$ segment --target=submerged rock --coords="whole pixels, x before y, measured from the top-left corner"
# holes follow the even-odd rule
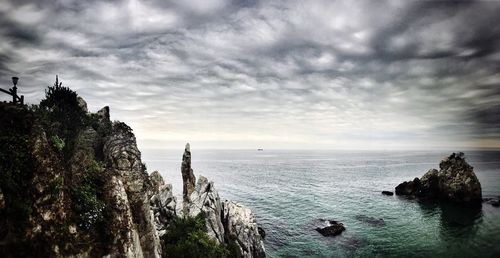
[[[482,199],[481,187],[480,183],[475,174],[472,167],[465,160],[463,153],[454,153],[439,163],[440,170],[432,169],[427,172],[421,179],[416,178],[412,181],[404,182],[400,184],[396,187],[396,195],[403,195],[415,197],[422,199],[439,199],[455,203],[474,204],[480,204]]]
[[[364,215],[359,215],[355,216],[356,220],[372,225],[377,226],[385,226],[385,222],[382,218],[376,219],[378,218],[371,217]]]
[[[315,230],[324,236],[336,236],[340,234],[344,231],[345,231],[345,228],[343,224],[333,220],[330,220],[326,221],[325,219],[326,226],[322,227],[317,227]]]
[[[483,202],[490,204],[494,207],[500,207],[500,196],[499,196],[495,198],[485,198],[484,197]]]
[[[394,193],[390,191],[382,191],[382,194],[385,195],[391,196],[395,194]]]

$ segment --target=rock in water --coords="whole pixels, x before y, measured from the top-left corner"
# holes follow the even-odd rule
[[[396,187],[396,195],[402,195],[413,196],[422,199],[439,199],[455,203],[472,204],[480,204],[482,199],[481,186],[471,166],[466,162],[463,153],[454,153],[440,163],[440,170],[432,169],[427,172],[421,179],[416,178],[412,181],[404,182]]]
[[[265,248],[262,239],[264,238],[265,234],[262,229],[257,226],[256,220],[251,210],[238,203],[226,200],[223,204],[223,221],[226,232],[226,237],[228,240],[234,240],[238,246],[243,257],[265,257]]]
[[[356,218],[356,220],[369,224],[375,226],[383,226],[385,225],[385,221],[381,218],[379,219],[372,217],[371,217],[364,215],[358,215],[354,217]]]
[[[440,163],[440,170],[438,176],[439,181],[440,197],[455,202],[463,203],[478,202],[480,203],[482,199],[481,185],[473,171],[473,167],[471,166],[465,161],[463,153],[454,154],[455,153]]]
[[[195,177],[193,171],[191,167],[191,157],[190,146],[188,142],[185,147],[185,149],[182,160],[181,169],[182,176],[183,180],[183,200],[184,204],[183,208],[188,206],[186,204],[190,202],[190,196],[193,192],[195,189],[196,178]]]
[[[324,236],[336,236],[340,234],[344,231],[345,231],[345,228],[342,223],[336,222],[338,221],[328,220],[330,221],[325,221],[327,225],[323,227],[317,227],[315,230]]]
[[[395,194],[394,193],[390,191],[382,191],[382,194],[385,195],[391,196]]]

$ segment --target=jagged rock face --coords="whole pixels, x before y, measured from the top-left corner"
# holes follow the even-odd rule
[[[439,198],[446,201],[450,201],[456,203],[480,203],[482,199],[481,187],[472,167],[466,162],[463,153],[454,153],[440,163],[440,170],[432,169],[427,172],[421,179],[416,178],[412,181],[404,182],[396,187],[396,194],[414,196],[423,199],[435,199]]]
[[[171,184],[165,184],[163,179],[157,170],[150,175],[150,179],[153,185],[155,195],[151,196],[150,203],[152,209],[155,225],[159,237],[161,237],[166,233],[166,229],[170,220],[176,216],[176,199],[173,193]]]
[[[205,218],[208,236],[222,245],[227,245],[233,241],[237,244],[243,257],[265,257],[265,252],[263,240],[263,236],[259,233],[259,228],[257,225],[256,220],[250,209],[246,208],[242,205],[234,202],[229,201],[221,202],[219,195],[214,186],[214,182],[209,182],[207,178],[200,176],[194,187],[195,177],[191,168],[191,156],[189,143],[187,145],[183,156],[182,169],[182,173],[184,184],[184,194],[183,211],[184,215],[195,217],[202,212]],[[174,205],[173,210],[176,210]],[[265,232],[261,229],[260,231]]]
[[[151,172],[150,179],[153,191],[154,194],[158,194],[160,191],[160,187],[164,185],[165,183],[162,176],[161,175],[158,171]]]
[[[190,146],[188,142],[185,147],[185,149],[182,160],[181,169],[182,176],[183,180],[183,197],[184,207],[187,207],[186,203],[189,203],[190,199],[189,199],[191,195],[195,189],[196,178],[195,177],[193,171],[191,167],[191,157]]]
[[[133,221],[132,211],[123,182],[117,176],[112,176],[105,187],[107,203],[113,211],[113,216],[110,217],[111,221],[109,223],[109,235],[113,236],[113,244],[110,248],[110,257],[118,257],[122,256],[129,257],[140,258],[144,257],[138,232],[136,226]]]
[[[77,99],[78,105],[84,112],[88,112],[87,104],[86,102],[82,97],[78,96]]]
[[[103,153],[106,161],[112,174],[120,177],[125,189],[128,201],[131,205],[132,217],[137,229],[139,235],[143,253],[145,257],[161,257],[161,246],[154,222],[154,215],[150,205],[150,198],[153,192],[149,178],[141,161],[141,154],[137,147],[135,137],[128,126],[122,123],[117,122],[112,124],[112,132],[105,143]]]
[[[207,178],[200,176],[193,192],[190,196],[190,201],[188,204],[187,209],[188,215],[194,217],[201,213],[205,215],[208,236],[223,245],[225,241],[224,235],[225,237],[224,227],[221,221],[223,208],[217,191],[215,190],[213,182],[208,182]]]
[[[256,220],[251,210],[238,203],[226,200],[223,204],[223,220],[227,241],[235,240],[243,257],[265,257],[265,250],[263,240],[263,238],[259,232]]]
[[[33,141],[32,156],[35,158],[36,168],[32,182],[34,186],[32,195],[33,201],[32,213],[30,218],[31,230],[27,230],[27,239],[42,238],[51,243],[52,255],[57,256],[64,247],[59,245],[55,240],[61,233],[62,223],[65,219],[66,215],[65,210],[65,197],[63,191],[59,191],[55,193],[52,190],[52,186],[56,185],[62,188],[63,181],[62,177],[64,173],[62,169],[61,161],[56,154],[52,151],[44,131],[40,128],[35,127],[31,138]]]

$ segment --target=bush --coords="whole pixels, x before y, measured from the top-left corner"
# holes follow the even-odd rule
[[[50,136],[56,136],[65,141],[64,149],[65,151],[65,159],[67,160],[72,152],[74,144],[74,140],[78,132],[83,126],[86,119],[86,112],[82,109],[78,103],[78,96],[76,92],[67,87],[63,87],[61,82],[59,82],[56,76],[56,81],[53,86],[48,87],[45,93],[45,98],[41,101],[38,109],[34,108],[36,111],[39,119]]]
[[[63,139],[59,138],[59,136],[55,135],[54,135],[51,137],[52,145],[60,152],[64,149],[65,145],[65,143]]]
[[[104,202],[99,199],[98,192],[102,183],[100,176],[100,173],[104,171],[103,165],[93,160],[85,172],[84,178],[81,184],[71,190],[71,197],[73,205],[73,210],[77,216],[76,218],[76,222],[79,227],[83,229],[89,229],[94,225],[103,220],[103,211],[105,207]]]
[[[200,214],[195,217],[175,217],[169,225],[167,232],[163,237],[165,250],[163,256],[166,257],[208,257],[206,258],[215,257],[233,257],[229,251],[225,247],[220,245],[209,237],[206,232],[206,223],[203,214]]]
[[[0,212],[0,220],[9,221],[8,228],[9,231],[23,232],[32,210],[32,201],[30,197],[31,181],[35,167],[32,156],[31,155],[28,136],[33,126],[33,114],[24,108],[7,104],[0,103],[0,188],[4,194],[5,205],[5,209]]]

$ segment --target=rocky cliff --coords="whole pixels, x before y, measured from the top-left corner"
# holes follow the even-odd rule
[[[96,113],[88,113],[85,101],[69,90],[60,86],[48,91],[46,102],[30,108],[0,102],[0,147],[0,253],[2,257],[61,257],[172,257],[162,239],[169,234],[171,222],[187,216],[202,214],[206,221],[205,235],[223,248],[236,242],[241,257],[261,257],[265,255],[262,239],[258,233],[255,219],[250,210],[234,203],[221,202],[212,182],[201,176],[196,184],[191,164],[189,144],[183,157],[181,173],[185,183],[182,215],[176,212],[177,201],[173,194],[171,184],[166,184],[158,171],[148,175],[131,128],[120,122],[111,122],[107,106]],[[64,94],[66,103],[60,103],[51,98],[50,93]],[[222,251],[225,257],[230,252]]]
[[[263,242],[263,237],[259,232],[256,220],[251,210],[240,204],[227,200],[222,202],[216,190],[213,182],[209,182],[207,178],[200,176],[193,191],[184,192],[184,200],[188,200],[183,208],[184,215],[194,217],[200,214],[204,215],[206,222],[206,229],[210,238],[222,245],[226,245],[233,243],[237,246],[242,257],[265,257],[265,250]],[[189,184],[189,180],[194,179],[192,168],[190,177],[184,177],[184,170],[183,173],[184,185]],[[184,157],[191,156],[189,143],[185,149]],[[183,159],[183,166],[191,168],[190,160]]]
[[[440,162],[439,171],[435,169],[430,170],[420,178],[415,178],[414,180],[401,183],[395,189],[397,195],[403,195],[416,197],[420,199],[435,200],[441,200],[449,202],[465,204],[481,204],[482,198],[481,185],[474,172],[472,167],[466,161],[463,153],[454,153]]]

